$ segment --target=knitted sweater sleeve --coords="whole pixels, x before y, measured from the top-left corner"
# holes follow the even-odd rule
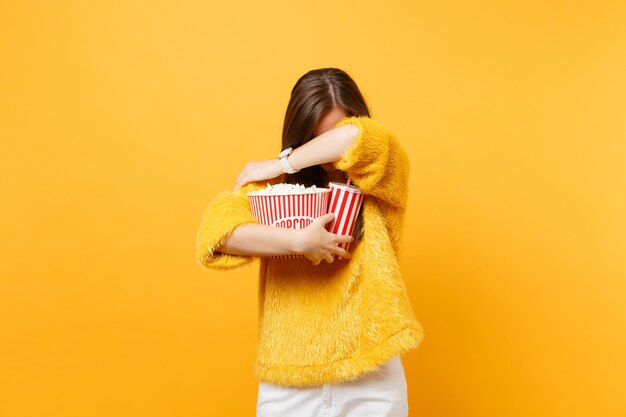
[[[340,159],[333,163],[335,167],[347,173],[352,182],[367,194],[371,195],[397,208],[406,209],[408,189],[409,171],[410,167],[408,156],[395,135],[378,121],[366,116],[352,116],[344,118],[334,126],[338,127],[351,122],[359,128],[359,132],[350,147],[341,155]]]
[[[258,223],[251,211],[246,193],[258,189],[257,183],[248,183],[234,192],[230,190],[217,193],[210,201],[203,214],[198,232],[196,236],[196,257],[198,262],[203,270],[232,270],[251,263],[255,260],[255,256],[229,254],[216,251],[228,238],[235,228],[241,225],[249,223]]]

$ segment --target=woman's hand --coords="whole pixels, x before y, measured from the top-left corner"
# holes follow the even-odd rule
[[[318,265],[323,259],[330,263],[334,262],[334,253],[345,258],[350,258],[351,254],[344,249],[338,246],[338,243],[351,242],[355,239],[349,235],[338,235],[327,231],[325,225],[334,218],[334,213],[328,213],[315,219],[305,228],[296,230],[297,234],[295,245],[297,249],[296,252],[302,254],[307,258],[312,261],[313,265]]]
[[[247,163],[239,175],[236,182],[233,192],[235,191],[244,185],[250,182],[260,181],[274,178],[280,175],[284,172],[278,158],[273,158],[273,159],[261,161],[254,161]]]

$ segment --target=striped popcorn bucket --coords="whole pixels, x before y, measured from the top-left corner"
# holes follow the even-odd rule
[[[326,188],[318,188],[313,192],[286,194],[263,194],[263,190],[248,192],[247,194],[252,214],[261,224],[277,227],[296,229],[301,229],[307,227],[314,219],[327,213],[330,194],[330,189]],[[268,257],[275,258],[285,258],[302,257],[305,255],[297,254],[287,254],[283,255],[274,255]]]
[[[333,212],[335,216],[332,221],[326,224],[326,229],[330,232],[340,235],[352,235],[363,200],[363,194],[361,189],[355,186],[334,182],[330,182],[329,187],[331,191],[330,195],[329,212]],[[347,250],[351,242],[337,244],[340,247]],[[334,256],[340,259],[344,258],[335,254]]]

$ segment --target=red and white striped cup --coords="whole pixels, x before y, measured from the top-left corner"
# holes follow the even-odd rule
[[[327,213],[329,200],[332,191],[328,188],[317,188],[315,191],[303,193],[279,194],[263,194],[264,190],[252,191],[247,193],[248,198],[252,214],[260,223],[271,226],[295,229],[301,229],[307,227],[314,219]],[[273,258],[288,258],[305,256],[300,254],[286,254],[269,256]]]
[[[326,229],[330,232],[340,235],[352,235],[363,200],[363,193],[360,188],[352,185],[348,185],[336,182],[329,182],[330,196],[329,213],[333,212],[335,216],[332,221],[326,224]],[[337,244],[347,251],[351,242]],[[342,259],[344,258],[336,254],[334,256]]]

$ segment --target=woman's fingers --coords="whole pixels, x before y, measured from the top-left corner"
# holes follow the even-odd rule
[[[346,250],[344,248],[338,247],[333,252],[344,258],[351,258],[351,254]]]
[[[244,184],[237,183],[233,189],[233,192],[235,192]]]
[[[350,235],[337,235],[336,233],[335,241],[338,243],[343,243],[352,242],[354,239],[354,237]]]
[[[333,263],[334,259],[334,257],[333,253],[327,253],[324,257],[325,260],[329,263]]]
[[[248,176],[240,176],[237,180],[234,188],[233,191],[238,191],[236,190],[242,187],[248,183],[252,181],[251,180]]]
[[[238,177],[233,191],[235,191],[239,188],[250,182],[253,182],[271,179],[277,177],[283,173],[282,167],[278,158],[274,158],[266,160],[248,162],[241,171]]]
[[[236,181],[236,185],[234,187],[233,191],[235,191],[243,186],[248,183],[251,179],[249,173],[249,166],[251,162],[247,164],[246,164],[239,174]]]
[[[243,184],[242,183],[242,177],[241,175],[237,178],[236,183],[233,189],[233,192],[240,188]]]

